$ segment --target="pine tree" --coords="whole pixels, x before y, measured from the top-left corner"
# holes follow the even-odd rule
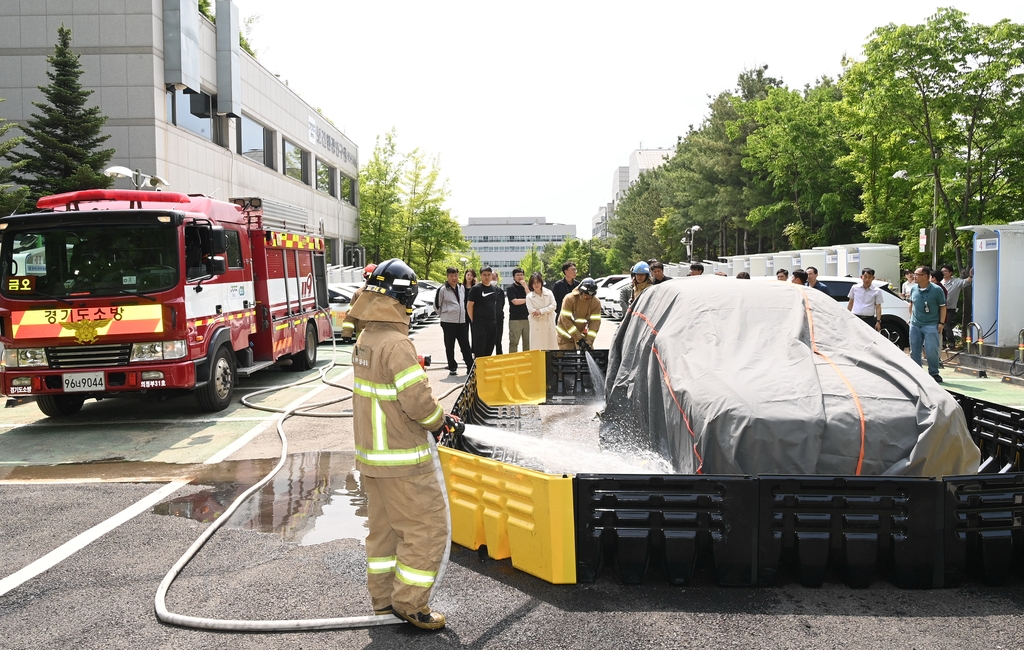
[[[9,215],[15,212],[23,205],[28,194],[28,188],[20,187],[14,190],[10,190],[13,180],[13,173],[22,163],[17,163],[10,165],[0,165],[0,217]],[[16,136],[0,143],[0,160],[4,159],[23,140],[23,136]],[[4,137],[16,125],[0,117],[0,138]],[[6,101],[0,97],[0,102]]]
[[[86,101],[94,91],[83,89],[79,79],[83,72],[78,55],[71,51],[71,30],[62,25],[58,30],[58,41],[54,53],[46,58],[51,68],[46,73],[52,84],[39,87],[46,99],[47,103],[33,102],[42,113],[33,113],[22,130],[25,134],[24,144],[27,151],[11,153],[9,157],[21,166],[15,172],[18,179],[29,188],[30,200],[25,203],[31,207],[39,196],[80,190],[110,187],[114,180],[103,175],[102,171],[114,154],[114,150],[98,148],[111,136],[99,134],[107,118],[96,107],[85,107]]]

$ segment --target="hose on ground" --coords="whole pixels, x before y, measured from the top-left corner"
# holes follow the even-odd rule
[[[287,459],[288,442],[283,427],[284,420],[294,416],[339,418],[352,416],[351,410],[336,412],[310,412],[313,410],[352,399],[352,388],[327,380],[327,374],[337,366],[337,344],[332,340],[332,360],[317,375],[280,386],[257,391],[242,398],[241,403],[249,408],[281,414],[275,423],[281,444],[280,459],[275,467],[263,478],[236,498],[228,507],[195,541],[166,574],[158,587],[154,601],[155,614],[161,622],[182,627],[211,630],[249,632],[277,632],[361,628],[405,623],[393,615],[369,615],[346,617],[311,619],[287,619],[265,620],[221,619],[178,614],[168,610],[165,601],[170,587],[179,574],[242,504],[271,480],[283,467]],[[303,404],[291,409],[275,408],[251,403],[252,398],[262,394],[303,385],[318,379],[326,385],[348,390],[349,394],[343,397],[310,404]],[[464,385],[458,383],[437,399],[443,399]]]

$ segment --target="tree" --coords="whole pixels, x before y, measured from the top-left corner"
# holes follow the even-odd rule
[[[532,245],[530,251],[519,261],[519,267],[523,268],[525,274],[527,278],[535,272],[544,272],[544,265],[541,259],[540,253],[536,250],[536,245]]]
[[[869,224],[871,233],[899,231],[903,236],[904,252],[915,251],[916,227],[932,225],[931,201],[936,185],[939,199],[937,226],[947,237],[962,274],[964,270],[964,248],[970,237],[957,231],[958,226],[1020,219],[1024,214],[1020,185],[1011,174],[1020,171],[1024,139],[1020,125],[1024,120],[1024,77],[1019,72],[1024,53],[1024,26],[1004,20],[992,26],[969,24],[964,13],[950,8],[940,9],[922,25],[887,25],[876,30],[864,49],[865,61],[848,63],[842,86],[852,115],[848,140],[852,151],[849,162],[857,181],[863,185],[864,212],[859,217]],[[907,182],[900,171],[906,171],[905,178],[927,177],[927,182]]]
[[[616,207],[614,216],[609,222],[609,231],[614,237],[611,244],[620,259],[631,260],[648,259],[654,257],[661,258],[665,252],[662,243],[655,235],[655,221],[663,216],[665,198],[662,192],[662,173],[659,168],[641,174],[638,180],[628,190]]]
[[[402,244],[400,257],[412,264],[418,243],[421,247],[428,244],[421,239],[425,233],[418,226],[428,213],[434,213],[435,217],[442,209],[443,204],[448,195],[448,191],[444,183],[440,181],[440,171],[439,160],[435,158],[429,161],[417,148],[405,156],[402,189],[404,199],[401,212]],[[461,242],[461,235],[457,241]]]
[[[457,221],[451,217],[449,211],[437,206],[431,206],[422,213],[414,229],[414,237],[422,264],[418,272],[420,277],[429,278],[434,277],[445,278],[444,268],[440,268],[437,273],[432,272],[436,263],[445,256],[448,251],[466,249],[469,244],[463,237],[461,228]]]
[[[396,135],[394,129],[384,135],[384,142],[377,136],[375,147],[367,164],[360,169],[359,180],[360,206],[359,211],[360,242],[367,252],[367,262],[377,263],[395,256],[401,250],[394,243],[403,241],[401,229],[401,214],[402,206],[400,187],[404,158],[397,152]]]
[[[87,99],[95,91],[83,89],[79,79],[83,72],[78,55],[71,51],[71,31],[62,25],[58,30],[58,41],[53,54],[46,57],[51,69],[46,72],[51,84],[39,87],[46,99],[46,103],[32,102],[42,113],[32,113],[23,129],[26,152],[13,152],[8,156],[16,163],[21,163],[15,175],[29,190],[32,206],[40,196],[80,190],[110,187],[114,181],[101,173],[115,153],[113,149],[98,148],[111,136],[101,134],[101,130],[107,119],[96,106],[86,108]]]
[[[841,93],[830,78],[823,76],[814,88],[806,87],[803,93],[782,88],[772,88],[765,99],[736,103],[738,114],[759,125],[748,137],[742,165],[763,178],[775,201],[755,208],[748,214],[748,222],[757,224],[767,219],[774,219],[794,248],[799,249],[860,238],[854,215],[860,211],[859,189],[849,171],[837,163],[849,153],[839,114]]]
[[[13,172],[23,163],[16,163],[6,166],[0,166],[0,217],[9,215],[19,210],[27,197],[29,191],[27,187],[20,187],[12,190]],[[15,136],[0,143],[0,160],[4,159],[23,140],[23,136]],[[0,117],[0,138],[4,137],[15,125]],[[0,102],[6,100],[0,98]]]

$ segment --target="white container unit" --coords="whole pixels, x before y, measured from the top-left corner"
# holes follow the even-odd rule
[[[826,252],[822,250],[810,249],[799,251],[800,268],[806,271],[808,267],[813,267],[818,270],[819,275],[830,275],[827,271],[826,256]]]
[[[887,281],[898,288],[902,281],[899,263],[899,246],[891,244],[867,243],[859,243],[836,246],[837,264],[836,275],[841,276],[859,277],[862,268],[874,268],[876,279]]]
[[[772,255],[775,274],[780,270],[784,269],[790,272],[796,268],[803,268],[799,266],[800,260],[799,251],[782,251]]]
[[[770,255],[760,254],[748,257],[750,265],[748,271],[751,277],[763,277],[767,275],[775,275],[769,265],[772,260]]]
[[[819,274],[829,276],[838,276],[838,253],[835,247],[829,246],[815,247],[814,250],[822,251],[825,255],[825,259],[824,266],[818,266]]]
[[[974,231],[973,319],[981,328],[985,343],[1002,348],[1017,349],[1019,332],[1024,327],[1024,236],[1024,221],[1010,224],[965,226],[958,229]],[[971,332],[972,338],[978,339],[978,333]]]

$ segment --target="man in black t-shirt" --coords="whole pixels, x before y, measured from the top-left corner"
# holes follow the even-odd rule
[[[577,272],[575,263],[571,261],[566,261],[562,266],[563,279],[555,282],[552,288],[556,303],[556,309],[554,313],[555,321],[557,323],[561,308],[562,303],[565,297],[573,291],[580,283],[575,280]]]
[[[471,289],[467,297],[467,314],[471,321],[472,341],[474,354],[477,358],[493,354],[496,340],[499,299],[503,294],[500,288],[492,284],[492,269],[488,265],[480,269],[480,282]]]
[[[522,343],[522,350],[527,352],[530,348],[529,314],[526,305],[527,290],[524,270],[516,267],[513,271],[513,283],[506,291],[509,307],[509,320],[508,324],[509,340],[509,352],[514,353],[518,352],[520,339]]]

